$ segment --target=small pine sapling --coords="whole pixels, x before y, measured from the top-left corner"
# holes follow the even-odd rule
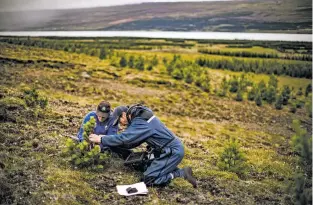
[[[75,166],[79,168],[86,168],[90,170],[98,171],[103,170],[104,166],[103,166],[107,161],[109,157],[109,153],[103,153],[99,152],[101,151],[99,146],[94,146],[89,140],[89,135],[93,133],[93,130],[95,126],[95,118],[91,117],[89,121],[84,125],[84,131],[83,135],[84,141],[79,143],[75,142],[71,139],[67,140],[66,145],[65,153],[70,156],[70,162]]]
[[[244,177],[245,176],[247,171],[246,158],[243,152],[241,151],[240,146],[237,140],[231,139],[222,152],[219,157],[218,166],[221,170],[233,172],[242,177]]]
[[[84,130],[83,134],[83,138],[89,145],[89,146],[91,150],[94,146],[94,144],[89,141],[89,135],[92,134],[93,134],[95,126],[96,126],[96,121],[94,117],[91,117],[89,121],[88,122],[84,124],[83,128]]]

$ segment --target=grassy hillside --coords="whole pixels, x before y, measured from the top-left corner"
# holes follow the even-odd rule
[[[97,44],[92,44],[87,52],[74,51],[70,40],[53,39],[54,47],[48,48],[48,44],[20,45],[20,41],[8,42],[0,42],[0,122],[0,204],[9,204],[172,204],[293,204],[293,197],[287,188],[293,180],[295,172],[299,170],[297,163],[297,153],[292,149],[290,142],[294,131],[291,127],[292,120],[299,119],[303,128],[312,136],[312,120],[304,105],[310,101],[310,97],[296,94],[301,86],[303,93],[312,79],[290,77],[284,75],[278,76],[278,93],[286,85],[293,88],[290,101],[279,110],[264,101],[262,106],[258,106],[252,101],[248,101],[245,92],[243,101],[234,101],[235,93],[227,92],[227,96],[221,97],[214,92],[214,87],[220,88],[223,77],[230,79],[235,75],[240,76],[243,72],[209,68],[205,68],[212,89],[204,90],[196,84],[173,78],[167,71],[167,64],[163,62],[165,56],[169,63],[174,56],[180,54],[183,61],[195,55],[207,55],[198,53],[194,48],[200,45],[193,41],[195,45],[181,53],[179,43],[172,45],[172,51],[159,51],[149,50],[144,52],[130,49],[110,49],[111,54],[104,59],[99,59],[100,50],[96,49],[96,55],[92,51],[101,40],[96,40]],[[96,104],[103,100],[109,100],[113,106],[142,102],[153,109],[157,116],[184,142],[186,154],[181,166],[192,166],[199,183],[199,188],[195,189],[183,180],[175,180],[166,188],[149,188],[149,196],[120,197],[116,191],[116,185],[139,182],[140,173],[123,166],[122,161],[114,156],[108,160],[103,171],[98,172],[74,168],[69,162],[69,157],[63,153],[67,136],[76,133],[85,114],[95,108]],[[231,138],[235,138],[240,142],[242,151],[247,157],[247,173],[243,176],[229,171],[221,170],[218,165],[220,155]],[[145,63],[144,70],[121,66],[121,57],[126,56],[128,60],[131,55],[144,57]],[[267,84],[270,78],[268,74],[247,73],[246,78],[257,85],[263,78]],[[159,62],[149,70],[148,66],[155,55]],[[39,98],[30,98],[33,87],[38,92]],[[300,104],[295,113],[289,111],[295,102]],[[45,43],[48,39],[27,39]],[[276,49],[271,50],[264,48],[263,52],[280,52]],[[95,41],[75,39],[75,43]],[[68,43],[67,49],[57,47]],[[208,55],[217,58],[223,56]],[[46,97],[48,105],[43,102]],[[192,54],[184,54],[187,50]]]
[[[96,8],[61,10],[31,11],[15,12],[0,12],[0,30],[47,30],[51,31],[58,30],[148,30],[171,31],[207,31],[252,32],[272,32],[295,33],[312,33],[312,2],[309,0],[296,1],[290,0],[270,0],[264,1],[258,0],[256,1],[245,0],[241,1],[195,2],[161,3],[147,3],[130,5]]]

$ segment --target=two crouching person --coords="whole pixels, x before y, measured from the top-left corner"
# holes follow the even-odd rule
[[[197,186],[196,180],[193,176],[191,168],[187,167],[180,169],[177,167],[184,157],[184,147],[180,139],[179,139],[157,118],[149,108],[141,105],[135,105],[126,109],[125,107],[122,109],[117,118],[117,122],[123,121],[129,125],[125,130],[125,131],[119,134],[109,135],[103,135],[91,134],[89,137],[90,141],[97,143],[104,147],[114,148],[115,147],[119,149],[125,147],[130,148],[134,148],[145,142],[154,150],[156,150],[157,156],[151,163],[144,172],[144,176],[143,180],[147,186],[158,185],[165,185],[175,178],[184,178],[195,187]]]
[[[90,111],[84,118],[78,133],[77,135],[77,139],[80,143],[81,142],[86,139],[83,138],[84,129],[84,125],[93,117],[95,120],[95,126],[93,130],[93,133],[99,135],[114,135],[122,131],[121,127],[125,127],[127,125],[121,120],[120,119],[118,124],[116,120],[117,118],[117,111],[119,111],[119,109],[115,108],[114,113],[111,109],[111,106],[109,102],[105,101],[101,101],[98,105],[94,111]],[[125,149],[121,149],[117,147],[111,147],[111,149],[106,146],[102,146],[100,143],[100,147],[102,152],[108,150],[112,152],[117,154],[121,158],[125,159],[132,153],[131,150]]]

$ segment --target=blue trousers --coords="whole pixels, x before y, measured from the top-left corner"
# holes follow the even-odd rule
[[[151,164],[144,173],[144,181],[145,181],[147,185],[162,185],[167,184],[172,180],[173,176],[176,177],[183,177],[183,170],[177,168],[178,165],[182,160],[184,156],[184,148],[182,144],[178,142],[176,146],[167,147],[163,149],[166,153],[161,154],[159,158],[154,159]]]

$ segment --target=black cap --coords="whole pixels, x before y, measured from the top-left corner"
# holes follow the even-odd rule
[[[110,113],[111,109],[111,106],[109,102],[103,101],[97,106],[97,112],[106,113]]]
[[[113,118],[115,119],[113,125],[115,126],[117,125],[120,118],[123,112],[124,112],[126,113],[128,109],[128,107],[124,106],[119,106],[115,108],[113,112]]]

